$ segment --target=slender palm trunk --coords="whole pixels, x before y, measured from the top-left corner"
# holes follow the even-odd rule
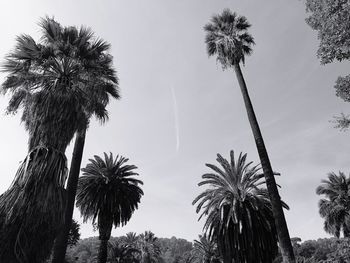
[[[65,256],[67,247],[68,237],[72,222],[72,218],[74,209],[75,198],[76,194],[79,175],[85,140],[86,130],[86,126],[83,129],[77,132],[73,151],[71,164],[67,186],[67,195],[68,193],[67,203],[65,211],[65,222],[60,233],[57,238],[55,242],[52,263],[64,263]]]
[[[107,251],[108,239],[102,239],[101,238],[100,243],[98,254],[98,263],[106,263],[107,259]]]
[[[238,63],[234,64],[234,69],[240,86],[249,120],[254,137],[264,174],[267,187],[269,194],[278,237],[282,255],[284,263],[294,263],[295,259],[293,249],[290,238],[283,210],[281,201],[271,165],[269,159],[263,139],[253,108],[248,92],[244,78],[240,67]]]

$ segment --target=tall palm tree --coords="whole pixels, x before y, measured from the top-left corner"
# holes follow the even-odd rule
[[[217,59],[222,65],[223,69],[234,68],[243,97],[248,117],[253,134],[265,177],[268,191],[271,201],[273,213],[277,230],[278,237],[284,262],[295,262],[294,255],[285,218],[283,211],[282,204],[278,191],[273,172],[266,149],[264,142],[254,111],[248,92],[246,84],[240,67],[240,63],[245,63],[245,56],[252,54],[252,47],[255,43],[253,38],[248,32],[250,25],[244,16],[239,16],[235,13],[232,13],[229,9],[225,9],[221,14],[213,16],[210,22],[204,28],[207,34],[205,40],[209,56],[217,55]]]
[[[99,235],[100,243],[98,259],[98,263],[105,263],[107,259],[107,246],[113,225],[116,227],[125,225],[130,219],[133,213],[138,207],[143,192],[139,185],[144,184],[140,180],[133,178],[138,175],[134,170],[138,167],[131,165],[126,165],[128,159],[118,155],[115,160],[111,152],[109,156],[104,152],[104,160],[95,154],[94,159],[89,159],[90,163],[83,169],[83,176],[79,178],[77,193],[77,205],[85,221],[92,219],[93,224],[97,223],[97,227],[99,230]]]
[[[207,216],[204,227],[204,231],[208,233],[208,237],[217,241],[219,251],[223,258],[225,263],[231,262],[264,263],[272,262],[277,254],[278,250],[277,242],[277,235],[272,212],[271,203],[266,189],[259,186],[265,183],[263,174],[259,173],[260,169],[256,166],[251,167],[252,162],[246,163],[246,154],[240,154],[236,161],[232,150],[230,153],[230,161],[226,160],[218,153],[217,160],[222,168],[211,164],[205,164],[215,172],[202,175],[203,181],[198,184],[199,186],[208,185],[208,189],[201,193],[193,202],[193,204],[198,203],[196,211],[202,213],[200,217]]]
[[[159,262],[161,252],[157,237],[155,236],[153,232],[149,231],[145,231],[145,232],[139,235],[139,247],[141,259],[140,260],[141,263],[154,263]]]
[[[193,249],[193,254],[196,259],[195,262],[206,263],[219,263],[221,262],[219,254],[217,248],[217,243],[212,240],[208,238],[206,234],[202,235],[199,235],[199,239],[198,240],[194,240]]]
[[[340,237],[340,233],[343,232],[344,237],[350,237],[350,176],[347,178],[343,172],[339,172],[339,176],[333,172],[328,174],[328,180],[321,180],[322,184],[316,188],[316,193],[319,195],[325,195],[327,199],[321,199],[319,203],[319,212],[321,216],[325,219],[324,226],[325,231],[333,235],[338,238]]]
[[[90,116],[94,115],[103,122],[108,116],[105,108],[108,103],[110,96],[118,98],[117,79],[112,66],[112,57],[107,53],[109,45],[97,38],[93,38],[92,32],[88,28],[63,27],[53,19],[44,17],[39,24],[43,35],[37,43],[30,35],[19,35],[15,48],[6,58],[3,69],[8,75],[1,87],[3,93],[11,93],[11,98],[7,109],[8,113],[16,113],[18,109],[23,109],[22,119],[29,134],[29,153],[21,165],[10,188],[0,198],[0,262],[40,262],[49,255],[53,242],[64,221],[64,214],[67,196],[64,187],[67,174],[65,151],[67,146],[77,131],[83,130],[87,127]]]

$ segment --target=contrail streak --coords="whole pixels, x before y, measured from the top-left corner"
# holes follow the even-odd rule
[[[174,114],[175,124],[176,142],[176,151],[180,150],[179,149],[180,144],[179,129],[178,112],[177,102],[176,100],[175,91],[173,87],[171,87],[172,98],[173,102],[173,106]]]

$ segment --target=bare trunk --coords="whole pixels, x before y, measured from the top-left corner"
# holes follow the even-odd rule
[[[110,239],[113,222],[112,218],[111,218],[100,213],[98,216],[98,223],[99,233],[100,245],[98,255],[98,263],[106,263],[107,259],[108,250],[108,240]]]
[[[52,263],[64,263],[69,233],[71,227],[74,208],[75,199],[77,188],[78,181],[83,152],[85,142],[86,128],[84,128],[77,132],[73,151],[71,164],[67,186],[67,192],[68,196],[66,208],[65,213],[65,223],[62,227],[62,230],[55,241],[53,257]]]
[[[234,65],[234,68],[241,90],[246,108],[247,113],[251,128],[253,133],[264,174],[266,182],[267,188],[272,206],[272,210],[275,221],[276,228],[282,255],[284,263],[294,263],[295,259],[293,249],[291,242],[282,206],[281,199],[279,195],[278,190],[271,165],[269,159],[260,129],[253,108],[242,72],[238,63]]]
[[[107,259],[107,254],[108,250],[107,252],[108,239],[102,239],[101,238],[100,243],[98,254],[98,263],[106,263]]]

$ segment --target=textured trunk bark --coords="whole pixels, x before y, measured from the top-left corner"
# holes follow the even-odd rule
[[[78,132],[77,132],[73,151],[72,158],[67,186],[67,193],[68,195],[66,208],[65,213],[65,224],[63,225],[62,230],[58,236],[55,242],[52,263],[64,263],[67,246],[69,232],[71,227],[73,213],[79,175],[84,146],[85,142],[86,128],[85,128]]]
[[[264,143],[263,139],[253,108],[242,72],[240,67],[238,63],[234,64],[234,68],[239,84],[243,97],[246,108],[247,113],[250,124],[254,137],[264,175],[272,206],[272,210],[275,221],[276,228],[280,247],[284,263],[294,263],[295,259],[293,250],[283,210],[281,201],[273,172],[266,149]]]
[[[108,239],[102,239],[101,238],[100,243],[98,254],[98,263],[106,263],[107,259],[107,251]]]
[[[107,215],[107,216],[102,213],[101,212],[98,216],[98,223],[99,233],[100,245],[98,255],[98,263],[106,263],[107,259],[108,240],[110,239],[112,227],[113,227],[113,222],[112,218]]]

